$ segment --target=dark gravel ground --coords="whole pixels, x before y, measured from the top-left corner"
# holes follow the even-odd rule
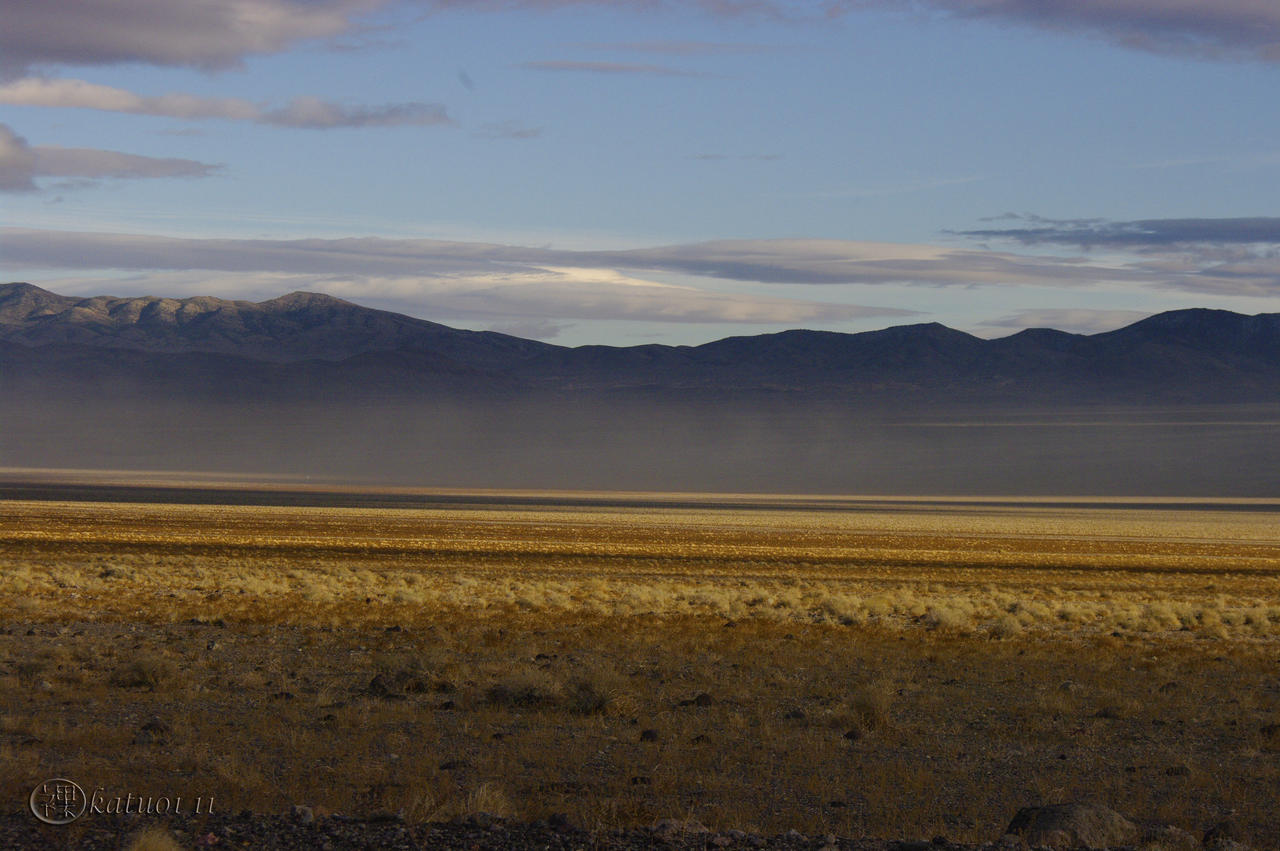
[[[395,818],[358,819],[333,816],[308,821],[294,817],[241,814],[158,819],[135,816],[95,816],[91,822],[60,826],[43,825],[27,815],[0,814],[0,847],[6,851],[124,851],[138,832],[162,823],[183,849],[254,849],[258,851],[319,851],[427,849],[434,851],[498,851],[503,848],[524,851],[631,851],[635,849],[657,849],[715,851],[730,849],[787,851],[976,851],[980,846],[952,844],[939,840],[910,842],[807,837],[797,833],[768,837],[729,831],[723,833],[681,830],[672,825],[595,833],[565,824],[509,822],[480,816],[457,822],[408,825]],[[1027,848],[1019,842],[980,847],[1008,849]]]

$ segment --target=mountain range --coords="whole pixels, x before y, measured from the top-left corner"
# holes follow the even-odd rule
[[[462,330],[313,293],[297,292],[260,303],[203,297],[181,299],[60,296],[27,283],[0,284],[0,384],[0,391],[182,395],[216,398],[418,398],[442,394],[554,394],[787,395],[877,403],[950,401],[980,403],[1269,403],[1280,400],[1280,314],[1242,315],[1223,310],[1191,309],[1161,313],[1112,332],[1085,335],[1031,328],[1000,339],[986,340],[932,322],[853,334],[800,330],[728,338],[697,346],[560,346],[493,332]]]

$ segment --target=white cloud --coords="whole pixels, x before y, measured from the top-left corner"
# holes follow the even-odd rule
[[[31,146],[7,126],[0,123],[0,191],[33,191],[38,188],[34,178],[40,177],[141,179],[146,178],[199,177],[213,173],[219,166],[179,158],[157,158],[106,150],[52,146]]]
[[[317,291],[363,304],[432,319],[458,319],[497,323],[553,323],[557,320],[631,320],[682,323],[729,323],[794,324],[842,321],[862,317],[911,315],[911,311],[708,291],[636,279],[608,269],[543,269],[432,276],[329,275],[246,272],[183,272],[151,273],[114,278],[84,277],[44,282],[56,291],[88,295],[160,294],[175,297],[216,294],[220,297],[256,301],[296,290]]]
[[[36,152],[27,144],[26,140],[16,134],[8,126],[0,124],[0,191],[33,191],[37,188],[33,178],[37,175]]]
[[[41,65],[96,65],[139,62],[150,64],[214,69],[236,66],[248,55],[280,52],[303,40],[327,38],[351,31],[356,17],[385,5],[387,0],[114,0],[108,3],[103,0],[0,0],[0,75],[15,76]]]
[[[55,65],[95,65],[131,63],[216,69],[236,66],[249,56],[282,52],[306,41],[358,34],[361,21],[374,12],[394,7],[501,12],[512,9],[549,10],[587,5],[622,6],[650,13],[692,5],[714,16],[817,20],[874,7],[914,10],[931,7],[958,17],[1008,22],[1099,37],[1128,48],[1206,58],[1239,58],[1271,62],[1280,61],[1280,7],[1271,0],[937,0],[828,0],[808,6],[777,0],[701,0],[682,4],[655,0],[205,0],[0,0],[0,76],[21,76],[33,68]],[[638,42],[632,48],[675,55],[703,54],[720,50],[722,46],[685,42]]]
[[[444,287],[447,281],[467,281],[469,293],[484,285],[509,302],[519,301],[528,295],[508,288],[536,283],[545,289],[605,285],[611,297],[628,290],[631,308],[658,317],[662,312],[660,293],[674,294],[673,288],[632,275],[645,272],[755,284],[868,285],[950,287],[1011,287],[1080,288],[1121,285],[1235,296],[1273,295],[1280,290],[1280,257],[1203,254],[1167,257],[1134,255],[1124,258],[1063,257],[953,248],[943,246],[798,239],[721,241],[614,251],[554,249],[487,243],[416,239],[355,238],[279,240],[174,238],[142,234],[92,233],[0,228],[0,255],[12,268],[110,269],[128,271],[190,270],[348,277]],[[728,316],[733,310],[753,311],[745,302],[717,301],[716,295],[699,290],[708,315]],[[778,304],[759,309],[783,322],[804,318],[785,319]],[[5,179],[21,181],[22,171],[11,169]],[[681,301],[691,313],[692,293]],[[634,289],[643,286],[652,295],[640,296]],[[579,296],[597,298],[582,288]]]
[[[145,96],[121,89],[74,79],[24,78],[0,86],[0,104],[64,108],[80,108],[192,120],[205,119],[224,119],[287,127],[312,129],[344,127],[452,124],[444,107],[438,104],[414,102],[373,106],[348,106],[309,96],[296,97],[283,107],[271,107],[240,98],[204,97],[181,93]]]

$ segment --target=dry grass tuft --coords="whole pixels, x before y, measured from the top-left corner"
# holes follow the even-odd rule
[[[153,825],[144,829],[132,837],[126,847],[126,851],[184,851],[183,847],[175,839],[165,828]]]
[[[176,676],[176,667],[172,661],[156,653],[143,653],[118,666],[110,675],[109,685],[126,688],[145,688],[153,691],[170,683]]]

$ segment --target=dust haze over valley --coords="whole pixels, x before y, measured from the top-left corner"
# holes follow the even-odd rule
[[[613,402],[515,399],[471,404],[371,405],[352,407],[113,402],[91,406],[32,399],[8,409],[0,463],[3,467],[234,473],[245,479],[281,477],[363,485],[413,485],[427,487],[799,493],[1065,495],[1275,496],[1274,470],[1280,467],[1280,411],[1268,407],[1154,410],[930,411],[896,417],[847,407],[627,400]]]
[[[1094,337],[1041,330],[987,342],[933,323],[851,335],[799,331],[728,339],[697,347],[560,347],[493,333],[463,331],[303,292],[262,304],[211,299],[86,299],[58,296],[27,284],[0,286],[0,397],[7,425],[0,443],[0,467],[197,472],[432,487],[801,493],[1272,496],[1280,455],[1280,316],[1180,310]]]

